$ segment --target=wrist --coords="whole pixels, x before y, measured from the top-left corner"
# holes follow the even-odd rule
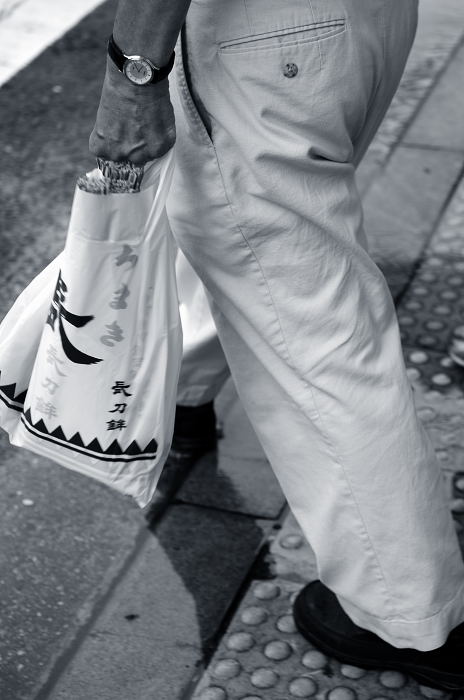
[[[145,85],[137,85],[133,83],[120,71],[111,58],[107,55],[106,72],[106,80],[111,88],[115,89],[120,95],[131,98],[135,95],[142,96],[144,95],[151,101],[158,99],[169,98],[169,78],[167,77],[155,83],[149,83]]]
[[[172,49],[168,43],[159,38],[154,46],[153,38],[151,36],[148,42],[143,40],[143,36],[137,38],[137,41],[129,40],[118,32],[118,28],[115,24],[113,31],[113,38],[118,47],[127,55],[141,55],[150,60],[156,66],[163,66],[167,64],[172,54]]]

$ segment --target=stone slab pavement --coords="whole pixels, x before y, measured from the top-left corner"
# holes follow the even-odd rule
[[[291,637],[300,651],[290,653],[273,634],[255,657],[228,658],[230,650],[239,655],[251,641],[236,626],[243,623],[256,630],[266,620],[280,621],[275,633],[294,635],[285,607],[296,587],[315,574],[310,552],[293,521],[287,518],[284,499],[229,382],[216,404],[224,432],[217,455],[208,455],[198,463],[164,513],[148,529],[141,513],[126,499],[56,465],[9,447],[4,434],[0,440],[0,620],[0,697],[9,700],[104,698],[127,700],[243,697],[241,679],[250,698],[290,697],[331,694],[330,700],[359,697],[414,697],[407,679],[387,676],[362,678],[358,669],[344,672]],[[458,120],[448,119],[443,135],[431,149],[428,137],[441,108],[458,115],[462,92],[457,87],[464,29],[464,8],[459,0],[423,1],[418,38],[399,92],[359,172],[373,254],[381,266],[398,301],[408,365],[423,416],[440,453],[455,510],[460,508],[459,480],[464,439],[458,419],[462,398],[462,373],[449,364],[441,322],[449,333],[457,318],[454,304],[449,314],[435,308],[450,306],[449,294],[459,290],[462,260],[462,188],[458,187],[462,168]],[[111,27],[113,4],[105,3],[43,53],[14,79],[1,86],[0,254],[0,314],[6,313],[17,293],[62,248],[75,179],[93,165],[86,148],[98,97],[104,60],[102,47]],[[338,685],[324,685],[327,674],[319,673],[322,661],[334,671]],[[431,307],[415,289],[424,287],[438,299]],[[287,664],[285,673],[278,671],[278,655]],[[305,657],[304,666],[292,667],[293,659]],[[309,672],[320,675],[294,684]],[[415,696],[429,692],[414,687]]]

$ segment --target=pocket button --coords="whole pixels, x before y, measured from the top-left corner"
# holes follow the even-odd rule
[[[298,66],[294,63],[287,63],[284,68],[283,72],[286,77],[291,78],[297,75],[298,71]]]

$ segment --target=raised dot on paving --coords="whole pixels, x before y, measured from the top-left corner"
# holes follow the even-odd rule
[[[291,681],[289,685],[289,692],[292,697],[302,698],[306,698],[314,696],[317,692],[318,689],[316,683],[311,678],[305,677],[298,677]]]
[[[458,299],[458,295],[455,291],[451,290],[445,290],[440,293],[440,297],[446,300],[454,300]]]
[[[459,514],[463,514],[464,512],[464,499],[460,498],[456,498],[458,499],[453,499],[451,503],[451,509],[453,513]]]
[[[447,281],[449,285],[454,286],[461,286],[464,282],[464,278],[460,276],[456,275],[450,276]]]
[[[343,686],[333,688],[327,695],[327,700],[356,700],[357,696],[355,692],[351,689]]]
[[[412,381],[419,379],[421,377],[421,373],[417,368],[413,367],[407,369],[406,372],[409,380]]]
[[[447,421],[452,425],[462,425],[464,421],[464,417],[462,415],[458,414],[452,414],[448,416]]]
[[[309,669],[314,670],[318,670],[323,668],[327,665],[328,661],[327,657],[319,651],[315,650],[310,650],[304,654],[301,661],[304,666]]]
[[[256,606],[249,606],[242,611],[241,617],[241,621],[245,624],[253,626],[259,625],[266,621],[268,614],[265,608],[260,607]]]
[[[445,326],[446,325],[443,321],[437,320],[428,320],[424,325],[427,330],[436,331],[442,330]]]
[[[442,398],[442,396],[438,390],[434,389],[428,389],[424,395],[425,400],[432,402],[443,399]]]
[[[355,666],[349,665],[342,665],[340,670],[342,674],[347,678],[355,680],[361,678],[366,674],[366,670]]]
[[[414,318],[409,316],[399,316],[398,320],[400,325],[403,326],[409,326],[414,325]]]
[[[436,411],[432,408],[428,407],[420,407],[417,412],[420,418],[425,421],[427,420],[431,420],[436,419],[437,415]]]
[[[418,337],[418,342],[422,345],[428,347],[433,347],[437,344],[437,340],[438,339],[433,336],[429,335],[422,335]]]
[[[451,229],[445,229],[440,232],[439,237],[440,239],[447,240],[452,240],[455,236],[455,232]],[[449,223],[449,218],[452,218],[450,217],[446,217],[447,223]]]
[[[239,675],[242,669],[240,664],[237,660],[233,659],[225,659],[217,662],[214,668],[213,672],[213,676],[221,680],[226,680],[235,677]]]
[[[298,534],[289,534],[280,539],[280,545],[285,549],[298,549],[304,544],[304,540],[302,536]]]
[[[424,271],[420,273],[418,278],[422,281],[427,282],[434,282],[438,279],[437,278],[435,274],[429,271]]]
[[[411,292],[415,295],[420,296],[426,296],[430,293],[426,287],[417,285],[413,285],[411,288]]]
[[[452,380],[447,374],[443,373],[439,373],[432,376],[432,382],[437,385],[440,386],[446,386],[452,383]]]
[[[239,699],[242,700],[263,700],[261,696],[253,695],[248,695],[241,698]]]
[[[256,598],[262,600],[270,600],[276,598],[280,595],[280,587],[272,582],[263,582],[256,585],[253,592]]]
[[[433,312],[440,315],[449,315],[452,313],[452,309],[447,305],[442,304],[435,306],[432,310]]]
[[[423,304],[417,300],[412,300],[403,305],[405,308],[412,311],[417,310],[419,310],[423,308]]]
[[[268,643],[264,650],[264,654],[267,658],[272,660],[279,661],[284,660],[290,657],[292,653],[292,649],[290,645],[284,641],[276,640]]]
[[[458,326],[453,329],[453,335],[458,338],[464,339],[464,326],[462,325],[460,326]]]
[[[455,486],[459,491],[463,491],[464,493],[464,477],[458,477],[455,482]]]
[[[434,246],[434,252],[441,254],[449,254],[453,251],[452,250],[451,246],[446,243],[436,243]]]
[[[279,680],[279,676],[276,672],[269,668],[257,668],[251,675],[251,681],[252,685],[258,688],[263,689],[267,689],[273,687],[277,684]]]
[[[283,615],[277,620],[276,625],[277,629],[281,632],[291,634],[295,633],[297,631],[295,623],[292,615]]]
[[[422,695],[426,698],[433,700],[446,697],[448,694],[444,691],[437,689],[432,688],[425,686],[419,686],[420,691]]]
[[[252,635],[248,633],[244,632],[238,632],[232,634],[227,638],[226,643],[227,648],[234,651],[238,652],[242,652],[250,650],[254,645],[255,641]]]
[[[453,432],[446,432],[442,429],[439,433],[440,441],[446,445],[454,445],[456,441],[456,437]]]
[[[440,365],[445,368],[450,368],[455,366],[455,364],[453,360],[449,357],[442,357],[440,361]]]
[[[417,364],[422,364],[426,363],[429,359],[429,357],[426,352],[420,351],[414,351],[409,354],[409,360],[414,363]]]
[[[405,675],[399,672],[395,671],[385,671],[380,674],[380,682],[384,687],[392,689],[398,689],[403,687],[407,683],[407,679]]]
[[[436,451],[436,455],[439,459],[440,461],[445,462],[449,460],[450,458],[449,451],[446,449],[437,449]]]
[[[227,696],[226,692],[222,688],[216,687],[211,687],[206,689],[198,696],[196,696],[196,700],[226,700]]]

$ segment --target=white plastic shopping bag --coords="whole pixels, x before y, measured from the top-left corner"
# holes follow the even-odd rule
[[[176,393],[182,350],[182,338],[175,274],[176,247],[169,227],[165,205],[174,166],[174,148],[163,157],[146,167],[140,191],[100,194],[76,189],[65,249],[23,292],[0,325],[0,426],[8,432],[11,442],[96,479],[134,498],[142,508],[150,503],[169,449],[174,421]]]

